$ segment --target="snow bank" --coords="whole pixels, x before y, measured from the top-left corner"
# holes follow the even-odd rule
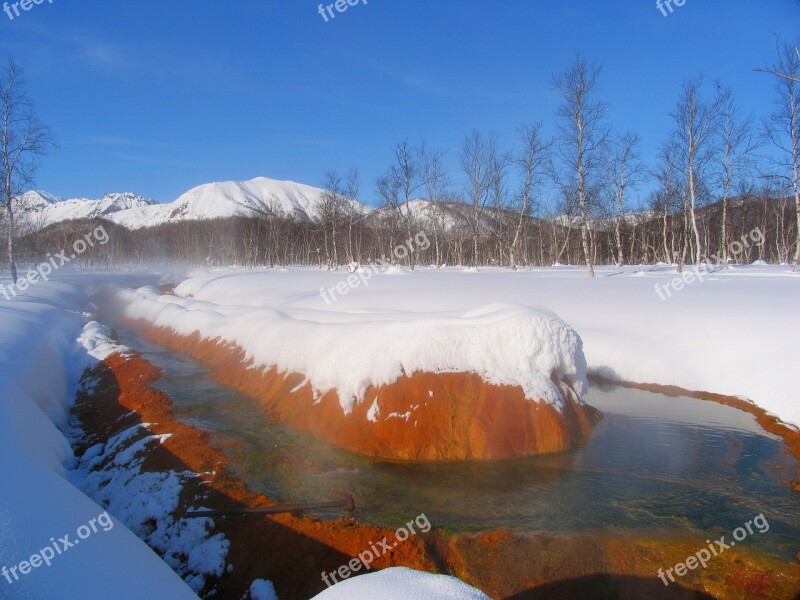
[[[64,283],[38,284],[24,297],[12,302],[0,302],[0,455],[3,459],[3,486],[0,495],[0,568],[5,567],[9,577],[0,576],[0,598],[21,598],[105,599],[119,597],[122,590],[130,597],[187,599],[196,597],[182,580],[138,538],[114,518],[109,530],[100,529],[84,539],[76,540],[76,531],[105,511],[63,478],[73,462],[71,449],[63,433],[76,383],[86,361],[78,352],[76,341],[82,330],[83,318],[78,310],[86,300],[77,287]],[[75,545],[52,558],[50,566],[42,565],[23,575],[20,564],[67,534]]]
[[[279,600],[271,581],[260,579],[253,581],[250,588],[250,600]]]
[[[190,471],[142,472],[141,467],[147,451],[153,446],[165,442],[171,434],[151,435],[148,423],[139,423],[105,441],[89,448],[79,460],[76,469],[69,473],[69,480],[90,497],[104,506],[141,539],[157,550],[168,564],[179,573],[196,593],[204,590],[207,576],[221,577],[226,566],[225,560],[231,543],[220,533],[212,534],[214,523],[210,518],[188,519],[175,519],[171,516],[179,506],[180,495],[186,481],[198,475]],[[90,322],[84,328],[79,340],[92,356],[104,358],[116,352],[125,353],[130,350],[111,339],[109,329],[96,322]],[[93,382],[83,381],[90,386]]]
[[[710,273],[662,301],[654,286],[664,286],[676,277],[674,266],[597,268],[597,279],[589,279],[582,268],[565,267],[518,270],[483,269],[466,275],[460,268],[418,269],[401,278],[376,274],[371,280],[326,304],[319,288],[329,289],[346,280],[349,274],[297,268],[290,272],[221,270],[196,274],[177,288],[178,298],[157,297],[144,291],[132,295],[134,313],[169,325],[174,316],[184,331],[202,330],[213,335],[232,335],[246,344],[256,361],[287,360],[285,367],[303,371],[306,360],[315,368],[308,373],[322,389],[342,384],[355,396],[367,381],[362,374],[375,368],[380,384],[406,367],[466,368],[491,371],[497,380],[524,382],[539,371],[529,361],[542,360],[541,366],[560,365],[560,374],[579,379],[583,376],[579,356],[570,360],[572,338],[562,326],[547,325],[546,311],[525,308],[534,305],[551,307],[580,337],[589,369],[613,379],[668,385],[747,398],[789,423],[800,424],[797,379],[789,363],[796,354],[796,332],[800,331],[800,275],[778,266],[739,266]],[[552,347],[531,346],[538,329],[555,328],[564,340],[558,352]]]
[[[345,580],[315,596],[313,600],[347,600],[373,598],[384,600],[406,600],[411,597],[417,600],[486,600],[490,599],[484,593],[450,576],[429,574],[403,567],[394,567],[377,572],[360,576]]]
[[[255,365],[304,374],[318,395],[336,389],[345,413],[350,413],[355,402],[362,400],[369,386],[383,386],[416,372],[475,372],[493,384],[520,386],[529,400],[543,400],[560,407],[563,401],[560,391],[551,379],[551,373],[572,382],[579,393],[584,389],[585,364],[578,335],[550,311],[520,304],[494,303],[462,311],[439,311],[434,297],[426,310],[376,311],[377,303],[356,311],[311,310],[251,305],[260,296],[267,273],[241,274],[229,282],[236,291],[236,301],[229,303],[228,286],[206,286],[200,299],[186,297],[198,291],[198,281],[191,279],[178,287],[175,295],[161,295],[156,288],[147,287],[118,294],[127,305],[125,316],[172,329],[185,336],[199,331],[203,337],[234,343],[244,349]],[[373,301],[370,290],[357,290]]]

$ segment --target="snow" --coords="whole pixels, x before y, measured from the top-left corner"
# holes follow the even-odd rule
[[[271,581],[260,579],[253,581],[250,588],[250,600],[278,600],[278,598],[273,585]]]
[[[65,283],[52,282],[39,285],[21,300],[0,303],[0,452],[3,459],[3,489],[0,498],[0,565],[10,569],[51,544],[50,540],[68,534],[75,540],[77,529],[105,511],[65,479],[75,461],[65,434],[68,410],[78,378],[89,359],[76,341],[82,333],[83,317],[79,311],[86,299],[76,287]],[[77,545],[56,556],[50,565],[36,568],[12,583],[0,577],[0,597],[96,600],[119,597],[122,589],[130,597],[147,598],[166,597],[178,599],[197,598],[189,587],[149,548],[114,516],[109,530],[100,529]],[[97,458],[99,449],[92,448],[88,460]]]
[[[17,565],[47,545],[50,538],[64,536],[108,509],[115,524],[10,585],[0,576],[0,597],[88,599],[119,597],[120,589],[132,597],[194,598],[209,577],[225,571],[228,541],[212,531],[210,519],[170,519],[189,472],[141,473],[143,453],[166,440],[141,423],[88,450],[77,460],[67,439],[69,405],[83,368],[123,348],[110,339],[109,330],[82,312],[89,293],[105,282],[115,283],[118,296],[127,300],[129,315],[212,337],[222,336],[245,347],[256,364],[273,364],[305,374],[317,392],[337,388],[353,403],[369,384],[381,385],[418,370],[478,372],[491,381],[520,385],[529,397],[552,399],[545,376],[551,369],[581,386],[586,369],[614,379],[669,385],[747,398],[787,422],[800,424],[796,377],[791,367],[800,323],[797,301],[800,278],[785,267],[757,264],[714,270],[663,301],[654,289],[676,278],[674,266],[599,267],[594,281],[576,266],[519,270],[481,269],[468,273],[460,268],[406,270],[402,278],[377,273],[365,284],[327,304],[318,293],[346,279],[347,273],[310,269],[201,271],[181,283],[174,296],[161,295],[156,287],[137,287],[160,278],[138,274],[59,272],[59,280],[37,284],[12,302],[0,302],[0,454],[5,459],[0,509],[0,567]],[[402,569],[392,569],[343,581],[317,598],[406,597],[413,588],[414,598],[486,598],[455,579]],[[253,599],[275,597],[269,582],[258,580],[250,587]],[[369,412],[371,419],[385,418],[376,399]],[[133,532],[146,539],[166,557],[164,562]],[[170,567],[181,570],[191,589]]]
[[[296,268],[285,274],[267,270],[239,271],[232,269],[199,272],[176,288],[176,296],[159,296],[154,288],[125,293],[129,314],[188,333],[199,331],[210,337],[220,336],[245,347],[257,364],[272,364],[305,374],[319,390],[336,388],[349,397],[359,397],[369,383],[381,385],[416,370],[469,370],[484,374],[492,381],[522,385],[529,397],[544,393],[543,374],[551,368],[579,383],[582,379],[581,347],[590,371],[615,380],[678,386],[688,389],[744,397],[790,424],[800,425],[796,378],[789,364],[796,351],[794,333],[800,330],[800,313],[797,309],[800,276],[780,266],[745,265],[713,271],[662,301],[654,286],[664,286],[676,277],[674,266],[664,266],[598,267],[596,279],[589,279],[581,267],[551,267],[519,270],[483,269],[468,274],[459,268],[420,268],[400,278],[375,273],[368,285],[356,287],[327,305],[318,292],[347,279],[346,273]],[[562,321],[540,305],[555,310]]]
[[[489,600],[485,594],[453,577],[422,572],[403,567],[394,567],[377,572],[359,576],[345,580],[331,587],[314,597],[313,600],[348,600],[374,598],[384,600],[406,600],[412,597],[416,600]]]
[[[228,181],[203,184],[190,190],[171,203],[118,212],[109,217],[116,223],[131,229],[157,225],[162,223],[221,218],[236,216],[270,215],[275,212],[304,221],[315,220],[319,217],[319,203],[324,193],[322,189],[290,181],[281,181],[261,177],[241,182]],[[368,212],[367,208],[351,200],[352,205],[364,212]]]
[[[277,213],[304,221],[318,220],[320,213],[319,202],[325,192],[319,188],[295,182],[260,177],[242,182],[231,181],[207,183],[194,187],[172,202],[160,203],[128,192],[107,194],[98,200],[80,198],[64,199],[44,191],[32,191],[20,196],[18,207],[21,216],[29,228],[37,229],[62,221],[87,218],[102,217],[128,229],[136,229],[183,221],[215,219],[237,216],[254,216]],[[372,210],[353,200],[345,200],[362,215]]]
[[[378,423],[378,417],[380,414],[380,407],[378,401],[378,397],[376,397],[373,402],[367,414],[367,418],[370,422],[374,423]]]
[[[128,350],[121,346],[112,338],[110,329],[96,321],[91,321],[85,325],[78,341],[86,350],[89,355],[98,361],[102,361],[115,353],[124,353]]]
[[[149,449],[168,440],[172,434],[150,434],[150,423],[138,423],[108,439],[106,443],[93,446],[79,459],[76,469],[67,475],[69,480],[91,498],[104,506],[127,527],[159,552],[170,566],[181,575],[195,592],[200,592],[206,585],[206,576],[221,576],[226,566],[225,560],[230,544],[222,533],[212,534],[214,523],[210,518],[188,519],[175,519],[172,515],[179,507],[180,494],[187,479],[198,477],[194,472],[141,472],[141,465]],[[111,332],[103,326],[93,321],[85,326],[79,339],[89,352],[106,356],[113,351],[128,352],[127,348],[120,346],[108,337]]]
[[[337,390],[343,410],[349,415],[355,403],[361,401],[369,387],[387,385],[416,372],[475,372],[493,384],[521,386],[529,400],[544,400],[556,406],[562,406],[562,391],[551,381],[551,374],[572,381],[580,392],[585,384],[585,365],[578,335],[550,311],[527,305],[496,302],[466,309],[441,308],[435,296],[427,296],[425,306],[377,310],[376,294],[381,284],[352,290],[349,295],[327,306],[318,293],[319,273],[300,269],[277,280],[269,271],[225,272],[191,278],[178,286],[174,295],[163,295],[154,287],[120,291],[120,298],[127,303],[126,316],[170,328],[187,336],[199,330],[205,338],[231,341],[244,349],[257,366],[277,367],[283,372],[304,374],[318,397],[331,390]],[[279,296],[286,293],[303,299],[298,306],[279,301]],[[374,281],[405,281],[389,275],[375,275]]]
[[[44,191],[30,191],[19,197],[17,209],[24,224],[33,229],[39,229],[62,221],[105,217],[118,212],[150,206],[156,204],[155,200],[146,199],[130,192],[120,193],[110,193],[99,199],[74,198],[70,199],[64,199]]]

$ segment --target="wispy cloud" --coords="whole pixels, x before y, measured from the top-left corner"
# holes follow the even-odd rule
[[[166,159],[149,156],[134,155],[125,153],[115,153],[113,152],[108,155],[124,160],[146,164],[169,167],[193,167],[202,167],[204,168],[211,167],[211,165]]]
[[[538,88],[534,90],[520,88],[516,89],[482,88],[474,86],[463,88],[455,85],[451,86],[427,76],[416,73],[407,72],[372,61],[370,66],[379,72],[389,76],[396,81],[405,86],[424,93],[452,99],[458,99],[466,97],[471,97],[487,99],[495,101],[500,100],[513,100],[526,97],[532,94],[538,95],[546,92],[546,90]]]
[[[427,93],[451,98],[455,98],[462,95],[454,90],[446,87],[445,85],[436,82],[431,79],[416,73],[405,72],[400,69],[396,68],[374,61],[368,61],[371,67],[379,72],[389,76],[396,81],[408,87]]]
[[[327,147],[339,146],[339,142],[334,140],[319,138],[296,138],[292,140],[296,145],[308,146]]]
[[[125,52],[119,45],[94,39],[87,39],[76,36],[68,36],[63,38],[76,46],[78,57],[89,66],[95,69],[110,70],[116,70],[131,66],[132,62],[129,52]]]
[[[176,151],[180,149],[176,146],[160,142],[147,141],[139,140],[117,135],[95,135],[84,138],[84,143],[95,146],[119,148],[156,148],[173,150]]]
[[[35,63],[37,71],[45,71],[52,77],[68,77],[78,69],[85,69],[108,76],[122,78],[127,82],[153,80],[158,83],[177,82],[205,87],[222,84],[233,89],[241,88],[248,79],[237,73],[235,64],[219,56],[188,50],[181,57],[171,53],[166,45],[135,40],[119,40],[111,38],[104,31],[88,31],[76,28],[50,28],[31,21],[26,27],[28,36],[36,37],[48,41],[31,47],[23,43],[12,44],[0,38],[0,48],[6,47],[18,53],[25,52],[27,62]]]
[[[91,145],[110,146],[137,146],[142,145],[141,143],[127,138],[115,136],[88,136],[85,141]]]
[[[455,98],[461,95],[453,90],[447,88],[443,85],[427,78],[412,74],[408,74],[400,77],[400,81],[404,84],[420,91],[444,97]]]

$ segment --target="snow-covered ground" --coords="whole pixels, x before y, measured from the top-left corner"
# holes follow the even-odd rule
[[[756,265],[709,273],[663,301],[655,289],[676,277],[672,267],[598,268],[598,277],[590,281],[580,268],[563,267],[512,271],[423,268],[412,273],[398,268],[353,280],[346,271],[326,272],[314,269],[202,271],[180,284],[176,296],[161,296],[151,286],[161,280],[148,274],[59,272],[57,280],[38,284],[13,302],[0,302],[0,454],[5,459],[0,507],[0,574],[0,597],[112,598],[124,589],[132,597],[195,598],[193,591],[125,525],[134,529],[143,513],[130,503],[135,491],[167,503],[180,481],[140,481],[130,469],[89,474],[88,463],[105,456],[117,466],[136,466],[135,453],[114,454],[108,444],[75,461],[66,435],[68,410],[83,368],[116,349],[104,330],[83,312],[88,294],[104,282],[140,292],[123,292],[134,316],[169,317],[168,322],[215,335],[227,332],[266,361],[286,347],[287,362],[321,385],[340,385],[355,397],[371,377],[390,378],[415,369],[444,370],[473,369],[495,380],[526,385],[530,396],[547,393],[541,374],[553,369],[579,383],[583,376],[581,345],[589,369],[613,378],[742,396],[791,423],[800,423],[796,378],[792,369],[800,320],[797,304],[800,278],[783,267]],[[455,580],[392,571],[350,580],[323,593],[323,598],[383,595],[384,589],[425,589],[414,597],[483,597]],[[164,548],[208,544],[208,556],[195,556],[195,564],[218,570],[223,541],[165,525],[157,530]],[[73,543],[80,528],[94,521],[105,525],[46,563],[33,566],[34,557],[68,534]],[[256,593],[269,598],[267,582],[255,582]],[[107,507],[113,520],[100,519]]]
[[[101,599],[125,597],[191,599],[197,596],[150,548],[113,516],[110,521],[104,509],[71,484],[67,478],[75,463],[66,435],[68,411],[82,370],[93,360],[77,340],[84,332],[85,317],[79,312],[86,299],[81,289],[68,283],[51,282],[39,285],[20,301],[0,303],[0,456],[3,460],[3,481],[0,496],[0,598],[28,598]],[[84,340],[94,337],[91,328],[85,332]],[[102,352],[101,344],[93,344],[95,352]]]
[[[38,283],[10,302],[0,302],[0,457],[4,458],[3,484],[0,496],[0,598],[61,598],[67,600],[105,600],[109,598],[142,598],[197,599],[195,592],[203,588],[206,576],[222,574],[229,542],[208,530],[209,519],[171,519],[185,478],[196,476],[191,472],[141,473],[142,450],[164,438],[149,434],[146,423],[134,425],[106,442],[94,445],[76,460],[69,440],[82,432],[72,430],[67,418],[83,371],[113,353],[128,351],[111,339],[109,330],[84,312],[89,295],[105,284],[132,288],[165,280],[147,273],[83,272],[63,269],[55,282]],[[453,578],[410,572],[401,577],[409,593],[419,598],[484,598],[479,592],[462,595],[472,589]],[[391,572],[359,584],[359,589],[374,596],[398,577]],[[249,591],[251,600],[278,600],[270,581],[256,580]],[[163,560],[144,543],[143,538],[164,556]]]
[[[357,398],[367,383],[387,383],[404,372],[472,369],[495,380],[531,386],[529,396],[541,391],[541,373],[551,367],[579,381],[582,368],[569,330],[548,312],[552,311],[580,336],[589,370],[613,379],[668,385],[747,398],[787,422],[800,425],[797,378],[790,367],[796,348],[795,336],[800,329],[800,276],[783,267],[752,265],[711,272],[667,295],[662,288],[676,277],[674,267],[600,267],[596,279],[589,279],[580,267],[558,267],[511,271],[495,269],[426,268],[411,272],[395,268],[354,279],[347,271],[327,272],[314,269],[202,271],[179,286],[174,296],[160,296],[151,288],[127,295],[129,315],[176,327],[185,334],[194,331],[240,343],[257,361],[304,373],[321,391],[332,386]],[[551,341],[541,339],[547,329]]]
[[[156,549],[166,562],[198,593],[205,588],[208,576],[221,576],[226,568],[226,558],[230,544],[222,533],[213,533],[214,523],[210,518],[175,519],[172,515],[179,506],[180,496],[186,482],[199,476],[191,471],[142,472],[141,466],[149,449],[167,440],[172,434],[151,434],[150,423],[137,423],[103,442],[92,445],[78,458],[76,466],[67,475],[70,482],[104,507],[151,547]],[[116,344],[109,329],[95,321],[91,321],[84,326],[79,341],[93,359],[102,360],[115,353],[126,354],[130,349]],[[91,377],[81,381],[85,392],[91,395],[97,383]],[[85,434],[81,431],[73,431],[70,436],[81,439]],[[203,510],[203,506],[191,506],[192,510]]]

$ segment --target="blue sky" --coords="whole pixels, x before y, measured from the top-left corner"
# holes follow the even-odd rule
[[[671,126],[669,116],[683,78],[701,73],[733,87],[741,106],[762,116],[770,110],[773,97],[770,78],[752,69],[773,62],[776,33],[789,40],[800,32],[800,5],[794,0],[690,0],[665,18],[652,0],[480,0],[369,0],[326,22],[317,12],[318,1],[94,0],[45,0],[12,20],[0,12],[0,57],[11,55],[26,69],[28,87],[42,119],[53,127],[62,147],[42,163],[37,187],[64,196],[98,197],[110,191],[128,191],[169,202],[193,186],[210,181],[247,179],[264,176],[320,185],[325,170],[358,167],[363,178],[362,201],[374,202],[374,181],[388,166],[391,146],[404,138],[450,149],[448,163],[456,180],[458,145],[469,130],[496,131],[505,147],[513,147],[517,125],[542,120],[553,134],[558,98],[549,85],[551,74],[563,69],[579,54],[603,65],[601,96],[612,106],[608,117],[614,128],[639,132],[648,161]]]

